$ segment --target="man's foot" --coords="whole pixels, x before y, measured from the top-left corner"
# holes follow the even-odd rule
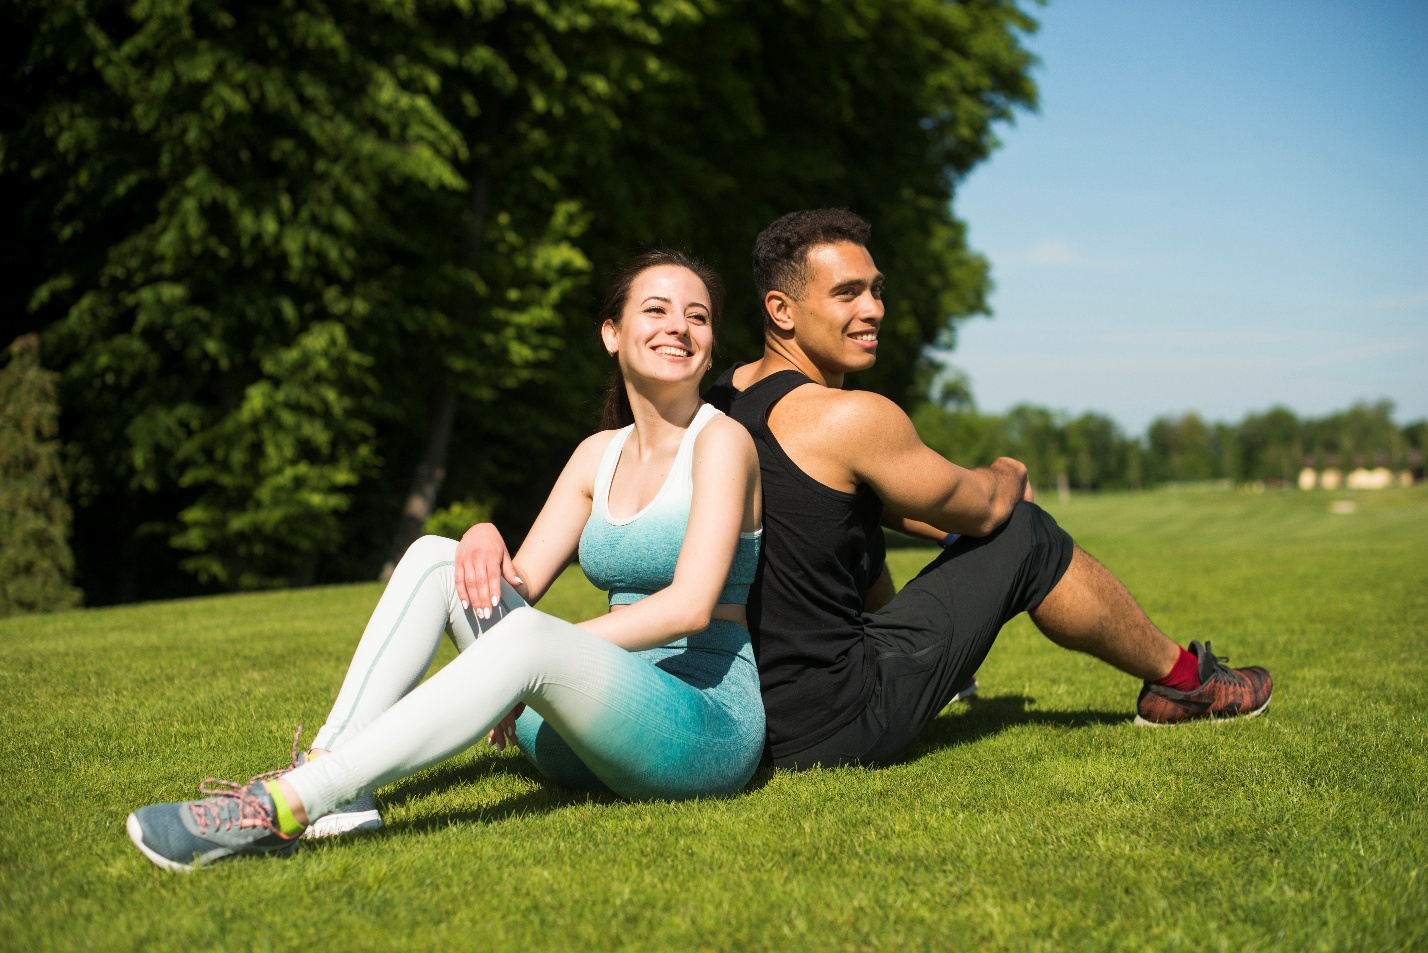
[[[297,836],[285,836],[278,829],[274,802],[262,780],[254,780],[244,787],[232,782],[209,781],[200,789],[211,796],[201,800],[150,805],[130,814],[125,825],[130,838],[149,860],[165,869],[187,871],[240,854],[255,853],[289,853],[297,847]]]
[[[1228,660],[1213,655],[1208,641],[1204,645],[1191,641],[1189,651],[1198,658],[1198,668],[1201,684],[1199,688],[1186,692],[1148,682],[1144,684],[1138,699],[1135,725],[1160,727],[1198,719],[1222,720],[1237,717],[1253,717],[1267,709],[1272,693],[1272,678],[1266,669],[1256,666],[1233,669],[1224,664]]]
[[[951,699],[951,702],[958,702],[967,700],[978,693],[979,685],[975,675],[971,680],[954,694]]]
[[[301,836],[306,839],[316,839],[337,836],[351,832],[376,830],[384,825],[375,797],[371,794],[363,794],[351,802],[321,817],[308,826]]]

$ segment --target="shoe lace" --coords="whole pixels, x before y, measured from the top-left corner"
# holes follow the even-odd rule
[[[273,812],[250,790],[255,783],[276,779],[301,764],[299,739],[303,728],[299,724],[293,740],[290,764],[286,767],[272,770],[254,776],[244,783],[209,777],[200,784],[199,791],[205,798],[188,804],[200,833],[206,833],[209,829],[225,828],[262,827],[281,837],[288,837],[279,830]]]
[[[1203,645],[1203,657],[1208,657],[1213,660],[1213,665],[1216,670],[1229,670],[1228,663],[1230,657],[1215,655],[1212,650],[1211,643],[1207,640]]]

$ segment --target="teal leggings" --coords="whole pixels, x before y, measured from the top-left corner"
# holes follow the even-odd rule
[[[517,724],[521,748],[543,773],[560,783],[582,788],[604,788],[628,798],[681,798],[732,793],[745,786],[763,751],[764,719],[746,630],[719,621],[700,634],[653,652],[630,653],[571,624],[531,608],[507,585],[491,620],[478,620],[457,601],[454,580],[455,541],[427,536],[413,545],[399,564],[362,637],[332,712],[313,744],[333,753],[286,774],[313,820],[364,793],[445,760],[479,741],[519,702],[529,706]],[[425,682],[421,681],[448,626],[461,654]]]

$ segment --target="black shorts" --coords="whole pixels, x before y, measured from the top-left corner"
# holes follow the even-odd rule
[[[1002,526],[984,538],[963,537],[928,565],[882,609],[864,615],[864,635],[876,673],[874,689],[865,708],[830,737],[804,750],[773,759],[774,766],[793,769],[850,764],[883,765],[898,760],[958,690],[971,680],[986,657],[1000,629],[1018,613],[1036,608],[1061,579],[1070,564],[1074,546],[1071,537],[1036,504],[1020,503]]]

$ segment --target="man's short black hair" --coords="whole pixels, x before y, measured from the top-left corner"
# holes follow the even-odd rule
[[[805,293],[809,276],[807,261],[809,249],[815,246],[846,242],[866,247],[871,233],[871,224],[856,214],[842,207],[793,212],[782,216],[762,231],[755,240],[753,251],[753,274],[761,306],[769,291],[777,290],[797,300]]]

